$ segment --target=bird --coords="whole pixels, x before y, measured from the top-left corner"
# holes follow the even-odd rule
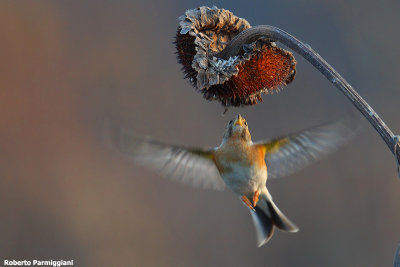
[[[275,228],[288,232],[296,232],[300,229],[278,208],[267,188],[267,178],[276,178],[289,175],[301,169],[317,159],[334,151],[348,140],[353,134],[351,130],[340,121],[323,125],[291,134],[255,142],[252,141],[247,121],[238,113],[227,125],[220,145],[216,147],[190,147],[178,145],[172,145],[147,137],[137,136],[131,132],[121,129],[114,135],[113,142],[118,151],[136,162],[157,172],[165,177],[208,189],[222,190],[227,188],[234,192],[248,209],[255,227],[258,248],[265,245],[273,235]]]

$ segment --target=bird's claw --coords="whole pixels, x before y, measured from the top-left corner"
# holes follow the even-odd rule
[[[253,211],[255,211],[254,207],[250,201],[247,197],[243,195],[241,198],[241,199],[244,204],[245,205],[250,209]]]
[[[258,191],[260,190],[256,190],[253,197],[253,206],[255,207],[259,199],[260,192]]]
[[[254,211],[255,211],[255,209],[256,205],[259,200],[259,196],[260,194],[259,190],[256,190],[253,196],[252,202],[245,196],[243,195],[241,198],[242,202],[249,208]]]

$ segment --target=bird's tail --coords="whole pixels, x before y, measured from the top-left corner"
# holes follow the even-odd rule
[[[267,243],[272,236],[274,231],[274,226],[283,231],[292,232],[296,232],[299,230],[297,226],[288,219],[279,209],[272,200],[272,198],[267,194],[262,194],[255,208],[255,211],[251,210],[250,211],[256,230],[257,238],[257,242],[259,247]]]

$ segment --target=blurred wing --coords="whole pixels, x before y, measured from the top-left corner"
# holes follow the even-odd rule
[[[187,148],[179,146],[168,145],[148,138],[138,137],[122,131],[117,146],[119,151],[131,158],[136,162],[157,172],[164,177],[173,179],[195,186],[217,190],[223,190],[225,185],[212,159],[213,155],[213,149],[193,148]]]
[[[265,150],[265,158],[268,170],[268,178],[276,178],[286,176],[299,170],[321,157],[335,151],[341,145],[354,136],[354,132],[350,130],[341,122],[331,124],[322,126],[295,134],[278,138],[265,142],[259,142],[258,144],[263,146]]]

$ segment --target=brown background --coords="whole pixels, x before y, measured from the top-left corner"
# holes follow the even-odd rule
[[[283,28],[308,43],[339,71],[372,105],[394,131],[400,132],[399,110],[400,86],[399,63],[400,59],[398,1],[275,1],[153,1],[0,1],[0,259],[74,259],[76,266],[385,266],[391,266],[396,244],[400,237],[400,181],[396,176],[394,159],[378,136],[365,121],[361,120],[364,129],[358,138],[334,155],[290,177],[269,181],[268,186],[278,205],[301,229],[298,234],[277,233],[266,246],[257,250],[254,231],[248,211],[231,192],[204,191],[164,180],[107,149],[101,141],[101,129],[104,118],[110,118],[143,134],[173,143],[192,145],[218,145],[228,120],[239,111],[246,117],[255,140],[306,128],[354,111],[349,101],[303,59],[297,56],[298,74],[294,82],[280,94],[264,97],[264,102],[255,107],[230,110],[226,116],[222,116],[223,108],[216,103],[204,101],[184,79],[174,55],[173,37],[177,26],[177,19],[186,9],[215,4],[247,19],[252,25],[269,24]]]

